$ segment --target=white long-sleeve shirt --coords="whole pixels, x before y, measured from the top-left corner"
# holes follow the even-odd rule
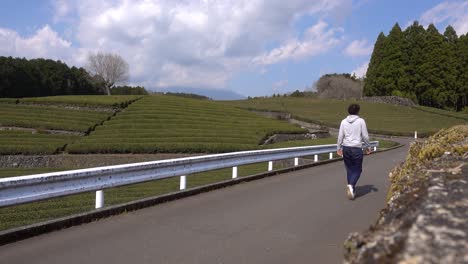
[[[366,123],[363,119],[356,115],[350,115],[341,121],[340,127],[337,144],[337,148],[338,150],[342,148],[342,146],[353,147],[362,147],[362,141],[367,146],[365,147],[370,147],[369,138]]]

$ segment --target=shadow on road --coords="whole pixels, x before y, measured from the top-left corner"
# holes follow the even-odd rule
[[[371,192],[378,192],[378,188],[377,188],[373,185],[364,185],[362,186],[356,186],[356,198],[363,196]]]

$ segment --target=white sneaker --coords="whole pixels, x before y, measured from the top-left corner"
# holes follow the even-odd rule
[[[350,200],[354,200],[355,196],[355,195],[352,185],[347,185],[347,193],[348,197]]]

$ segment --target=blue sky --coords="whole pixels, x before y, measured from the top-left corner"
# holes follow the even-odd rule
[[[456,29],[459,35],[468,32],[468,1],[443,1],[421,0],[406,1],[362,0],[244,0],[230,1],[200,0],[185,1],[165,0],[107,0],[103,1],[83,0],[52,0],[48,1],[20,0],[3,0],[0,12],[0,55],[31,58],[42,57],[62,60],[70,65],[85,66],[88,54],[100,51],[120,54],[130,65],[130,84],[143,85],[147,88],[184,87],[229,90],[248,96],[261,96],[276,93],[285,93],[310,87],[322,74],[329,73],[355,72],[359,76],[364,75],[374,42],[380,31],[387,33],[397,21],[403,29],[416,19],[424,25],[435,23],[441,33],[449,23]]]

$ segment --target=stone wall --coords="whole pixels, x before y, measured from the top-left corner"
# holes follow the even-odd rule
[[[204,154],[166,154],[163,153],[159,154],[98,154],[76,155],[62,154],[64,155],[4,155],[0,156],[0,168],[42,168],[46,167],[51,168],[85,168],[132,163],[150,161],[169,159],[202,155]]]
[[[270,137],[266,140],[264,141],[264,145],[290,141],[301,140],[313,139],[322,138],[326,138],[330,137],[330,134],[326,131],[317,131],[313,133],[297,134],[276,134]]]
[[[381,211],[378,221],[367,231],[363,233],[352,233],[344,243],[345,251],[345,263],[468,263],[468,124],[441,131],[424,142],[414,143],[411,147],[405,162],[392,171],[390,175],[391,184],[386,208]]]

